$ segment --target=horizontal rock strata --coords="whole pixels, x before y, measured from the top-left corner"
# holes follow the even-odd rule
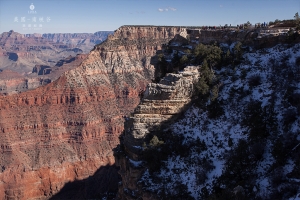
[[[194,89],[194,84],[198,79],[199,76],[198,67],[191,66],[185,68],[183,72],[179,72],[179,74],[167,74],[158,84],[152,83],[148,84],[146,91],[145,91],[143,100],[137,107],[131,117],[126,120],[125,124],[124,145],[126,156],[119,156],[116,164],[120,166],[120,174],[122,178],[122,184],[119,189],[119,198],[124,199],[135,199],[135,197],[130,195],[134,193],[135,195],[144,199],[153,199],[153,196],[141,190],[137,184],[143,170],[137,168],[131,162],[139,162],[140,157],[142,154],[143,144],[147,135],[151,132],[154,132],[160,129],[162,124],[166,125],[168,123],[172,122],[185,108],[191,101]]]
[[[158,27],[131,27],[127,26],[120,28],[105,42],[95,47],[77,68],[64,72],[60,78],[45,86],[18,94],[0,97],[0,199],[46,199],[58,192],[67,182],[86,178],[91,175],[102,166],[111,165],[115,162],[111,150],[116,147],[119,142],[119,135],[123,131],[124,117],[134,110],[140,101],[140,95],[144,90],[153,77],[154,69],[151,57],[160,49],[162,44],[169,41],[176,34],[180,32],[180,27]]]

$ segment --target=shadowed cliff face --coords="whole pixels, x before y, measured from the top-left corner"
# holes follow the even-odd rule
[[[194,83],[198,80],[199,74],[198,67],[194,66],[189,66],[184,69],[184,71],[177,74],[167,74],[158,84],[152,83],[149,84],[144,94],[145,96],[135,110],[131,117],[126,120],[123,138],[123,152],[116,148],[116,163],[120,168],[119,172],[122,178],[122,183],[119,187],[118,196],[121,199],[135,199],[140,196],[143,199],[159,199],[153,194],[143,191],[138,182],[145,168],[142,161],[146,139],[154,133],[161,130],[163,125],[165,126],[178,118],[190,103],[194,90]]]
[[[118,173],[117,174],[118,169],[115,165],[111,166],[107,165],[99,168],[93,175],[85,179],[81,180],[74,180],[76,181],[66,183],[59,193],[55,194],[54,196],[50,198],[51,200],[70,199],[74,200],[91,199],[105,199],[103,198],[111,199],[115,198],[117,193],[118,185],[119,180],[120,182],[120,177]]]
[[[175,27],[171,28],[158,27],[120,27],[114,35],[105,42],[97,46],[78,67],[64,73],[58,80],[40,88],[22,93],[8,96],[0,96],[0,199],[16,199],[49,198],[58,192],[66,183],[87,178],[92,175],[102,166],[111,165],[115,163],[112,151],[119,142],[118,137],[123,130],[123,116],[128,115],[138,104],[140,100],[139,94],[145,90],[147,84],[153,78],[154,68],[150,61],[155,52],[160,49],[162,44],[171,39],[180,29]]]

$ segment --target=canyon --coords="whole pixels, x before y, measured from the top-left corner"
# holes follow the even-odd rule
[[[169,74],[158,83],[151,83],[155,78],[155,66],[158,61],[157,55],[165,50],[162,48],[172,40],[174,46],[178,45],[173,38],[179,35],[184,38],[188,36],[192,46],[200,42],[207,43],[213,41],[229,43],[236,41],[243,41],[258,45],[265,44],[258,38],[258,33],[254,31],[247,32],[217,31],[201,31],[196,27],[152,26],[122,26],[100,44],[95,46],[88,54],[79,55],[63,58],[52,67],[48,67],[47,63],[38,63],[29,69],[38,76],[56,76],[57,80],[40,87],[19,93],[0,96],[0,199],[41,199],[75,197],[78,191],[64,192],[64,188],[73,183],[79,182],[84,185],[92,185],[96,183],[105,184],[103,180],[110,180],[115,183],[119,181],[114,169],[109,168],[117,162],[121,167],[122,184],[119,189],[119,194],[129,198],[128,194],[124,194],[124,188],[128,188],[133,191],[140,188],[135,184],[141,173],[138,169],[135,175],[134,168],[129,166],[139,161],[140,148],[143,143],[143,138],[151,131],[151,127],[168,121],[184,110],[191,100],[194,81],[198,79],[199,74],[197,67],[187,67],[185,71],[175,74]],[[124,130],[125,121],[125,135],[124,139],[126,152],[130,158],[124,158],[116,161],[113,151],[120,143],[119,137]],[[268,44],[282,40],[280,36],[267,38]],[[57,36],[48,35],[52,40],[68,43],[68,39],[64,40]],[[1,69],[9,75],[22,79],[13,71]],[[16,58],[15,54],[10,54],[10,60]],[[77,196],[77,198],[87,198],[87,196]],[[17,33],[9,33],[20,37]],[[9,48],[9,42],[5,47]],[[91,183],[91,177],[95,177]],[[181,47],[177,46],[179,52]],[[102,188],[101,184],[96,186]]]
[[[0,199],[44,199],[49,198],[60,191],[66,183],[84,179],[92,175],[102,166],[113,165],[115,162],[112,150],[119,144],[119,136],[123,130],[124,117],[128,115],[140,103],[140,95],[144,90],[153,77],[155,60],[151,59],[156,52],[161,49],[162,44],[166,43],[182,30],[178,27],[138,27],[122,26],[104,42],[96,46],[81,63],[78,67],[65,72],[55,81],[44,86],[17,94],[0,97],[0,141],[1,153],[0,164],[1,168],[0,179]]]
[[[100,31],[93,34],[91,33],[85,33],[63,34],[59,33],[49,34],[20,34],[11,30],[11,31],[0,34],[0,68],[1,72],[0,87],[0,93],[7,95],[10,94],[17,93],[36,88],[54,81],[64,72],[80,64],[80,63],[93,48],[96,45],[104,41],[108,35],[114,33],[111,31]],[[45,72],[37,72],[36,69],[43,67]],[[11,76],[13,72],[16,76]]]

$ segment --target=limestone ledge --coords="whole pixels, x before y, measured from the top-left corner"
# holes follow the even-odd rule
[[[133,114],[126,122],[125,127],[125,146],[130,147],[133,138],[139,140],[145,138],[146,135],[151,132],[154,127],[159,127],[161,123],[165,122],[171,119],[177,114],[181,112],[185,106],[190,102],[193,93],[195,80],[196,81],[199,76],[198,67],[190,66],[185,68],[183,72],[179,72],[179,74],[167,74],[158,84],[152,83],[148,84],[142,102],[138,105]]]
[[[145,140],[146,136],[152,132],[159,131],[161,128],[162,124],[167,124],[176,119],[179,113],[181,113],[191,101],[194,88],[194,83],[198,80],[199,76],[198,67],[190,66],[185,68],[183,72],[179,72],[179,74],[167,74],[158,84],[152,83],[148,84],[142,100],[135,110],[131,117],[127,118],[125,122],[124,147],[126,156],[118,158],[116,161],[117,165],[120,166],[120,174],[122,177],[122,184],[119,188],[119,198],[122,199],[136,199],[135,198],[130,191],[134,191],[135,195],[144,199],[155,199],[155,196],[142,190],[138,185],[138,181],[143,171],[143,169],[132,166],[131,162],[140,160],[143,148],[142,146]]]

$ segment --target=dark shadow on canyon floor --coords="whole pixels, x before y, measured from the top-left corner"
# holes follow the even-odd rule
[[[108,166],[103,166],[98,169],[93,175],[85,179],[67,183],[65,185],[59,192],[50,198],[50,200],[61,200],[70,199],[74,200],[93,199],[115,199],[118,189],[118,182],[122,179],[118,173],[118,167],[114,166],[106,165]]]

